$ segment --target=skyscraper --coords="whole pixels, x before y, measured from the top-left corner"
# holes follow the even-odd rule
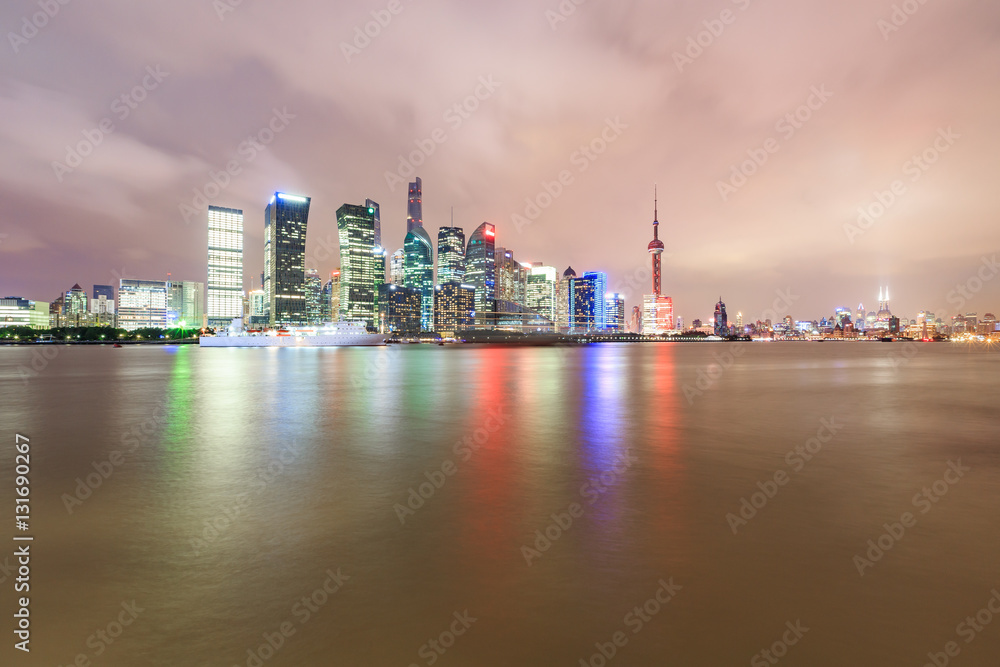
[[[496,290],[496,269],[495,265],[496,237],[495,225],[484,221],[473,233],[469,239],[466,252],[466,266],[465,283],[475,286],[476,327],[490,328],[494,321]]]
[[[194,327],[201,327],[204,311],[204,298],[205,284],[200,282],[168,280],[167,315],[167,325],[171,327],[177,326]],[[224,327],[229,325],[231,319],[224,323],[210,324],[210,326]],[[240,311],[242,313],[242,291],[239,291]],[[239,313],[233,317],[240,317]]]
[[[419,289],[406,287],[392,283],[380,285],[378,289],[378,332],[383,333],[418,334],[422,329],[421,322],[422,294]]]
[[[572,286],[572,282],[577,276],[572,267],[568,267],[564,272],[558,284],[557,293],[556,331],[560,333],[565,333],[569,331],[572,325],[572,312],[570,308]]]
[[[399,285],[403,285],[405,276],[404,272],[405,258],[405,251],[401,248],[392,254],[390,262],[390,282]]]
[[[266,301],[263,289],[257,289],[249,292],[249,319],[246,324],[248,328],[255,329],[266,326],[268,323],[266,313]]]
[[[545,317],[552,323],[556,325],[557,313],[557,270],[550,266],[544,266],[540,263],[535,263],[530,270],[530,274],[527,279],[527,296],[526,303],[527,307]]]
[[[276,192],[265,210],[265,263],[264,288],[268,305],[269,322],[271,326],[306,324],[305,263],[305,252],[307,225],[311,198]]]
[[[475,287],[457,282],[444,283],[435,286],[434,303],[434,330],[443,336],[454,337],[460,332],[473,327],[475,314]]]
[[[103,295],[110,302],[113,304],[115,300],[115,291],[113,285],[99,285],[95,284],[93,287],[93,294],[92,298],[95,300],[99,299]]]
[[[729,336],[728,325],[728,319],[725,304],[721,297],[715,307],[714,320],[714,333],[718,336]]]
[[[307,269],[305,280],[306,302],[306,319],[308,324],[315,325],[324,322],[323,295],[323,284],[317,269]]]
[[[408,194],[407,217],[407,234],[416,227],[423,227],[422,204],[422,181],[420,177],[417,177],[414,182],[409,183]]]
[[[404,265],[404,286],[420,290],[422,296],[421,319],[421,326],[424,331],[431,331],[433,327],[434,295],[434,280],[433,247],[429,236],[423,226],[417,226],[407,233],[404,243],[405,260]]]
[[[208,326],[213,327],[227,327],[233,319],[242,316],[243,276],[243,210],[227,208],[210,205],[208,209],[208,261],[207,304]],[[189,325],[201,325],[200,314],[197,321],[184,319]]]
[[[463,282],[465,273],[465,235],[462,227],[441,227],[438,233],[437,280],[439,284],[454,282]]]
[[[88,299],[86,293],[79,284],[75,284],[72,288],[66,292],[63,304],[63,310],[65,317],[66,324],[63,326],[83,326],[87,324],[88,314]]]
[[[380,208],[379,203],[369,198],[370,199],[366,199],[365,206],[374,211],[374,221],[375,241],[375,245],[379,247],[383,247],[382,241],[380,217]]]
[[[606,319],[605,328],[609,331],[620,332],[625,330],[626,326],[625,305],[625,301],[623,296],[617,293],[612,293],[608,292],[605,297],[605,305]]]
[[[333,322],[339,321],[341,309],[341,269],[336,269],[331,271],[330,278],[324,289],[324,298],[328,298],[329,320]]]
[[[377,324],[377,300],[378,286],[385,283],[385,251],[375,244],[375,210],[369,207],[345,204],[338,209],[337,214],[341,260],[341,278],[340,301],[341,319],[364,321],[368,327],[376,328]]]

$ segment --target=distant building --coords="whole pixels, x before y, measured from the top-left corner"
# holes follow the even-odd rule
[[[378,288],[378,299],[377,328],[380,333],[409,334],[418,334],[421,330],[421,318],[422,292],[418,289],[390,283],[391,284],[380,284]]]
[[[142,328],[167,328],[168,284],[164,281],[153,281],[126,279],[121,279],[118,291],[118,327],[130,331]]]
[[[0,328],[7,327],[29,327],[33,329],[48,329],[49,325],[50,303],[40,301],[33,301],[19,297],[12,296],[0,298]]]
[[[728,336],[729,334],[728,318],[725,304],[721,297],[715,307],[714,324],[714,333],[718,336]]]
[[[495,247],[495,269],[496,289],[495,310],[498,314],[505,313],[520,313],[526,308],[527,279],[529,269],[515,259],[512,251],[502,247]]]
[[[601,331],[606,328],[606,307],[605,296],[607,292],[607,275],[602,272],[586,272],[582,278],[571,279],[569,298],[569,307],[571,315],[571,330],[579,332]]]
[[[200,327],[204,316],[204,299],[205,283],[190,281],[167,281],[168,291],[167,326]],[[239,309],[234,317],[240,317],[242,313],[242,289],[238,294],[240,300]],[[228,326],[231,321],[224,324],[217,324],[212,326]]]
[[[496,230],[493,224],[484,221],[469,238],[466,251],[466,268],[465,283],[475,286],[476,328],[491,328],[495,322],[496,276]]]
[[[465,233],[461,227],[441,227],[438,232],[437,278],[438,284],[445,284],[455,282],[461,283],[465,276]]]
[[[306,237],[311,198],[276,191],[265,211],[265,253],[264,290],[268,305],[269,324],[273,326],[302,325],[306,323],[305,256]]]
[[[572,315],[570,308],[572,285],[572,281],[578,276],[571,266],[564,271],[557,288],[557,294],[556,331],[560,333],[566,333],[571,329]]]
[[[249,304],[249,319],[245,324],[252,329],[261,329],[267,327],[269,323],[266,308],[266,298],[263,289],[257,289],[249,292],[248,296]]]
[[[417,177],[414,182],[409,183],[408,192],[407,217],[407,233],[411,232],[414,228],[423,226],[422,207],[422,181],[420,177]]]
[[[405,251],[401,248],[394,252],[391,257],[390,264],[390,277],[389,282],[399,285],[403,285],[405,278]]]
[[[404,243],[405,262],[404,267],[404,286],[420,290],[422,296],[421,319],[421,327],[424,332],[433,330],[434,314],[434,271],[433,246],[429,235],[422,226],[415,226],[406,235]]]
[[[544,266],[540,263],[536,263],[531,268],[527,280],[527,298],[526,303],[527,307],[546,318],[555,326],[557,318],[557,295],[558,289],[557,270],[550,266]]]
[[[609,293],[605,295],[606,328],[608,331],[621,332],[626,329],[625,309],[625,301],[623,296],[617,293]]]
[[[454,337],[461,332],[471,328],[475,321],[475,287],[455,282],[435,286],[434,307],[434,330],[443,336]]]
[[[208,259],[207,306],[208,326],[213,327],[228,327],[232,320],[243,315],[243,210],[209,205],[208,210]],[[202,318],[200,312],[196,320],[182,313],[181,318],[188,324],[194,326],[201,324]]]
[[[341,319],[349,321],[363,321],[370,327],[378,327],[378,315],[376,302],[379,286],[385,283],[385,250],[375,243],[375,211],[372,207],[344,204],[337,210],[337,221],[339,234],[341,259],[340,304]]]
[[[629,323],[629,330],[631,333],[640,334],[643,332],[643,319],[642,308],[639,305],[633,306]]]
[[[324,286],[317,269],[307,269],[305,280],[306,304],[306,320],[308,324],[315,325],[323,323],[325,314],[323,306],[323,290]]]
[[[99,285],[95,284],[93,287],[92,301],[98,299],[103,296],[113,305],[115,301],[115,291],[113,286],[109,285]]]
[[[79,284],[75,284],[71,289],[66,292],[63,302],[64,326],[86,326],[89,324],[88,319],[88,300],[86,292],[81,288]]]
[[[335,322],[340,320],[341,304],[340,300],[341,294],[341,273],[340,269],[334,269],[330,275],[330,279],[324,287],[324,299],[328,313],[328,321]]]

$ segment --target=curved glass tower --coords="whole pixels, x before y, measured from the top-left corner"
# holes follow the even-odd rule
[[[434,279],[433,247],[430,237],[421,225],[410,230],[405,237],[404,246],[404,286],[419,290],[422,296],[421,309],[421,329],[425,331],[432,331],[433,325]]]
[[[496,268],[495,264],[496,240],[495,225],[484,221],[470,236],[466,252],[466,263],[465,282],[476,287],[475,302],[475,309],[477,316],[477,326],[481,323],[487,327],[491,325],[490,319],[495,311],[494,304],[496,296]]]

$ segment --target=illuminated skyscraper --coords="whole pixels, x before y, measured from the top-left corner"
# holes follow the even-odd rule
[[[725,336],[729,335],[728,326],[728,318],[725,304],[721,297],[715,307],[714,322],[714,333],[718,336]]]
[[[495,309],[497,313],[519,313],[526,307],[527,293],[527,280],[529,269],[514,258],[512,251],[501,247],[495,247],[495,258],[496,302]]]
[[[537,263],[530,268],[530,274],[527,279],[527,307],[548,319],[551,323],[556,324],[557,314],[557,271],[554,267],[541,265],[541,263]]]
[[[265,210],[265,256],[264,289],[268,305],[269,322],[271,326],[302,325],[306,323],[305,256],[306,234],[311,198],[276,192]]]
[[[208,326],[213,327],[227,327],[233,319],[242,316],[243,274],[243,210],[227,208],[210,205],[208,209],[208,261],[207,306]],[[188,320],[182,317],[189,325],[201,324],[200,320]]]
[[[390,282],[402,286],[405,278],[404,268],[405,264],[405,251],[401,248],[392,253],[390,265]]]
[[[372,210],[374,213],[374,231],[375,235],[374,246],[383,247],[382,241],[380,217],[380,208],[379,203],[369,198],[370,199],[366,199],[365,206]]]
[[[642,308],[637,305],[633,307],[629,324],[629,330],[631,333],[640,334],[642,333]]]
[[[454,337],[473,326],[475,314],[475,287],[455,282],[435,286],[434,303],[434,330],[443,336]]]
[[[454,282],[463,282],[465,274],[465,236],[463,228],[451,226],[440,228],[438,234],[438,251],[437,260],[438,264],[437,277],[437,283],[442,284]]]
[[[319,324],[324,321],[323,296],[323,284],[317,269],[307,269],[305,281],[306,301],[306,315],[307,323],[313,325]]]
[[[619,332],[624,331],[626,327],[625,310],[625,301],[623,296],[617,293],[612,293],[608,292],[605,297],[606,324],[605,328],[609,331]]]
[[[72,288],[65,293],[65,297],[63,303],[63,312],[65,316],[65,322],[64,326],[86,326],[88,317],[88,298],[86,293],[79,284],[75,284]]]
[[[406,287],[392,283],[380,285],[378,291],[378,329],[380,333],[417,334],[421,331],[421,318],[422,294],[419,289]]]
[[[266,301],[263,289],[257,289],[249,291],[249,319],[246,323],[247,328],[252,329],[258,329],[267,326],[268,323],[266,313]]]
[[[572,267],[568,267],[564,272],[558,284],[557,295],[556,331],[560,333],[565,333],[569,331],[572,325],[572,312],[570,308],[572,286],[572,282],[577,276]]]
[[[341,273],[339,269],[334,269],[330,275],[330,279],[325,285],[323,291],[323,303],[322,307],[324,315],[324,321],[329,322],[335,322],[339,320],[340,306],[340,277]]]
[[[423,226],[416,226],[405,236],[404,247],[405,258],[404,265],[404,286],[411,288],[418,289],[422,296],[421,319],[421,326],[424,331],[431,331],[433,327],[434,289],[434,279],[433,247],[429,236]]]
[[[385,250],[375,244],[374,208],[345,204],[336,211],[340,242],[341,264],[340,312],[342,320],[361,320],[374,329],[377,325],[376,298],[379,286],[385,283]]]
[[[409,183],[408,194],[407,217],[407,234],[416,227],[423,227],[422,206],[422,181],[420,177],[417,177],[414,182]]]
[[[466,253],[466,268],[465,283],[475,286],[476,327],[490,328],[494,322],[496,291],[496,269],[495,265],[496,237],[495,225],[484,221],[469,238]]]
[[[601,331],[606,328],[606,307],[605,296],[607,292],[607,275],[602,272],[586,272],[583,278],[571,278],[570,300],[571,326],[572,330],[579,332]]]

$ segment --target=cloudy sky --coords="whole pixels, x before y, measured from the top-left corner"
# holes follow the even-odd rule
[[[483,220],[497,224],[499,241],[523,261],[605,271],[633,305],[647,289],[654,183],[659,185],[665,288],[686,320],[707,316],[721,294],[732,312],[761,313],[785,289],[795,296],[795,317],[821,318],[839,305],[875,307],[879,285],[890,284],[895,312],[911,317],[922,307],[945,313],[1000,310],[1000,282],[985,264],[1000,248],[997,156],[1000,152],[1000,7],[994,0],[907,1],[908,15],[888,0],[556,1],[367,0],[350,2],[240,0],[72,1],[45,17],[38,2],[9,0],[0,9],[4,41],[0,49],[0,292],[49,301],[73,284],[114,283],[119,276],[206,280],[206,203],[244,209],[247,287],[263,266],[263,209],[275,189],[312,196],[308,261],[324,273],[337,266],[335,211],[343,203],[381,202],[385,246],[391,251],[403,244],[407,181],[414,162],[424,184],[425,224],[433,234],[451,218],[470,233]],[[953,291],[960,284],[971,290],[961,304]],[[859,206],[873,215],[859,222]]]

